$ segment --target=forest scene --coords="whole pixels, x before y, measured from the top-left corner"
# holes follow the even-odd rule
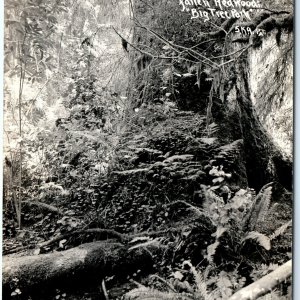
[[[85,0],[4,0],[4,101],[3,198],[2,227],[3,231],[2,284],[3,299],[86,300],[248,300],[292,300],[293,132],[293,87],[294,13],[292,0]]]

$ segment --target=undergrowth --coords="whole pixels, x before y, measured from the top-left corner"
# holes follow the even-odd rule
[[[63,236],[57,242],[37,249],[34,253],[44,253],[54,250],[61,251],[102,237],[91,232],[71,235],[75,231],[95,228],[113,229],[122,234],[144,234],[132,242],[131,247],[145,247],[154,243],[166,250],[152,254],[155,263],[153,269],[157,277],[143,278],[138,274],[130,275],[128,279],[141,281],[145,285],[126,294],[125,299],[155,299],[225,299],[239,289],[273,270],[276,264],[285,262],[291,256],[291,220],[275,219],[280,205],[272,202],[272,183],[265,185],[258,194],[245,186],[240,166],[243,143],[241,139],[226,144],[219,138],[218,125],[213,124],[208,138],[205,117],[197,113],[181,111],[169,104],[151,107],[143,106],[130,117],[127,129],[121,136],[121,143],[117,144],[110,140],[116,129],[103,124],[103,120],[110,120],[108,108],[100,104],[103,97],[114,97],[105,93],[98,96],[93,105],[77,100],[68,118],[59,121],[53,135],[56,139],[55,147],[47,148],[45,166],[51,176],[45,178],[41,175],[36,182],[39,188],[29,187],[31,199],[58,208],[58,212],[43,211],[42,206],[23,207],[23,222],[27,227],[16,231],[12,215],[4,228],[6,237],[4,251],[9,251],[21,246],[26,249],[35,247],[52,238]],[[283,285],[282,289],[278,295],[287,293],[287,286]],[[158,232],[154,237],[148,237],[146,232]]]
[[[118,147],[110,148],[111,143],[105,138],[113,133],[114,127],[105,127],[99,117],[109,119],[107,108],[100,105],[99,99],[94,105],[76,104],[67,119],[59,121],[53,136],[59,137],[55,147],[47,150],[45,165],[53,176],[46,178],[40,177],[37,183],[40,188],[28,187],[32,191],[31,198],[59,209],[59,212],[46,212],[40,207],[24,207],[23,216],[26,229],[17,231],[8,223],[4,228],[7,239],[3,250],[10,251],[19,246],[31,248],[53,238],[63,236],[55,243],[39,248],[39,253],[67,249],[102,237],[91,232],[71,235],[78,230],[93,228],[113,229],[123,234],[145,233],[133,242],[131,247],[145,247],[154,243],[166,250],[153,253],[155,278],[143,278],[138,273],[127,278],[141,281],[143,286],[129,292],[124,299],[154,299],[226,299],[239,289],[273,270],[276,264],[285,262],[290,257],[291,249],[290,220],[276,220],[274,216],[279,207],[277,203],[272,203],[272,183],[265,185],[257,195],[254,190],[244,187],[238,163],[241,158],[242,139],[224,145],[218,137],[218,124],[213,125],[214,136],[207,137],[205,118],[197,113],[178,111],[176,106],[164,111],[161,106],[149,108],[143,107],[131,117],[131,127],[122,134],[122,142]],[[147,237],[147,232],[157,232],[156,237]],[[287,287],[283,285],[282,290],[278,295],[287,293]],[[115,159],[108,164],[109,156],[115,153]],[[81,114],[86,120],[81,122]],[[71,130],[76,125],[79,130]],[[281,249],[276,246],[280,241]]]

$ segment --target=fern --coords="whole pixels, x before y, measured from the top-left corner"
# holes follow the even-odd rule
[[[215,242],[207,247],[207,260],[211,263],[213,262],[213,258],[220,243],[217,239]]]
[[[283,234],[288,228],[288,227],[292,225],[292,220],[289,221],[285,223],[277,229],[276,230],[269,238],[271,239],[269,240],[272,240]]]
[[[240,139],[228,144],[222,146],[218,148],[219,152],[217,156],[215,158],[227,159],[230,160],[236,156],[236,155],[240,150],[241,144],[242,146],[243,141],[244,140]]]
[[[271,241],[269,237],[261,233],[254,231],[250,231],[244,239],[243,241],[245,241],[249,239],[255,240],[256,241],[263,247],[267,250],[270,250],[271,248]]]
[[[264,221],[265,217],[267,214],[268,213],[271,201],[272,191],[272,187],[269,187],[265,189],[258,207],[257,222],[257,224],[256,225]]]
[[[168,287],[172,292],[176,292],[175,288],[174,287],[174,286],[167,281],[161,277],[157,275],[153,274],[155,275],[151,275],[150,278],[155,278],[162,282],[162,283],[166,285],[166,287]]]
[[[205,280],[201,272],[197,272],[197,271],[193,265],[188,261],[184,261],[183,264],[189,266],[192,273],[194,277],[197,287],[197,289],[201,295],[204,299],[205,300],[213,300],[212,296],[209,293],[208,295],[207,286]]]
[[[243,224],[244,230],[248,230],[250,231],[257,230],[257,225],[264,220],[265,217],[269,211],[269,208],[271,200],[272,190],[272,186],[271,188],[272,183],[269,183],[263,187],[253,202],[251,208],[248,213],[245,217]]]
[[[205,202],[204,200],[203,205],[204,210],[208,212],[211,216],[212,215],[210,218],[213,222],[216,226],[217,224],[213,217],[213,211],[212,207],[217,207],[224,204],[223,198],[217,195],[213,190],[208,188],[204,185],[201,185],[201,188],[205,198]]]
[[[219,226],[214,234],[212,234],[212,236],[216,236],[216,239],[219,239],[228,229],[224,227]]]
[[[207,247],[207,260],[211,263],[213,262],[213,258],[219,245],[220,245],[219,239],[224,233],[228,231],[228,228],[222,227],[223,226],[218,226],[216,232],[213,234],[211,235],[215,237],[215,242]]]
[[[221,201],[219,196],[214,192],[213,188],[209,188],[202,186],[202,191],[205,196],[205,200],[202,207],[211,215],[210,219],[217,228],[216,232],[211,236],[215,237],[215,241],[207,247],[207,254],[206,258],[210,264],[212,263],[217,250],[221,243],[225,243],[231,249],[237,253],[242,249],[245,241],[250,239],[255,241],[262,247],[268,251],[271,249],[271,240],[284,233],[291,223],[291,221],[283,225],[274,232],[270,237],[260,232],[257,230],[271,210],[270,207],[272,192],[272,182],[263,187],[257,196],[250,190],[240,190],[225,204]],[[229,237],[225,239],[220,239],[224,234],[226,231]]]

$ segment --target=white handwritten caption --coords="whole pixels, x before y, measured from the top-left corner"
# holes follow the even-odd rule
[[[262,29],[258,29],[252,30],[251,27],[237,26],[235,26],[235,33],[238,33],[242,35],[252,35],[257,34],[258,36],[262,36],[266,35],[266,31]]]
[[[260,2],[256,0],[247,1],[237,0],[179,0],[179,5],[181,5],[181,12],[191,12],[191,19],[203,18],[204,22],[209,21],[211,17],[215,17],[224,19],[237,18],[244,17],[251,21],[251,15],[252,9],[257,9],[261,8]]]

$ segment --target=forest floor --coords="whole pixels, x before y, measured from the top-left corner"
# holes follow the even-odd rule
[[[118,274],[105,277],[107,297],[101,285],[88,287],[84,285],[82,291],[77,293],[72,289],[52,289],[43,299],[122,299],[139,299],[129,293],[140,283],[149,295],[154,292],[163,294],[154,299],[186,299],[184,295],[189,294],[191,299],[197,299],[201,280],[205,281],[205,293],[213,299],[226,299],[239,289],[272,271],[291,258],[291,203],[287,192],[281,202],[272,202],[272,183],[266,186],[258,193],[246,187],[240,179],[244,175],[242,168],[242,140],[228,140],[217,124],[212,124],[208,136],[205,116],[191,111],[182,111],[170,106],[156,105],[142,107],[132,115],[124,133],[115,151],[115,158],[106,176],[95,168],[96,160],[86,152],[68,153],[67,147],[59,142],[55,151],[63,151],[64,161],[53,161],[55,172],[38,192],[29,186],[25,199],[22,217],[23,227],[17,230],[12,203],[7,202],[4,208],[4,231],[3,254],[16,257],[65,251],[82,244],[102,240],[114,242],[117,234],[129,238],[126,244],[150,250],[154,265],[130,270],[121,281]],[[290,283],[283,283],[274,293],[273,299],[289,299]],[[88,149],[94,148],[95,136],[89,139],[85,137],[84,142]],[[22,298],[17,282],[11,296],[15,299]],[[71,116],[68,122],[74,122]]]

